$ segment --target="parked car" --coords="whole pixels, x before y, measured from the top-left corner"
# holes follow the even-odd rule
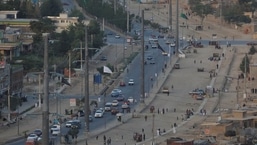
[[[38,139],[38,135],[33,133],[31,134],[29,134],[27,138],[27,140],[32,140],[36,141]]]
[[[65,126],[68,128],[70,128],[72,124],[73,120],[70,120],[66,122]]]
[[[257,45],[257,42],[248,42],[247,45],[249,46],[253,46]]]
[[[99,59],[102,61],[107,61],[107,57],[105,56],[103,56]]]
[[[56,136],[60,134],[60,128],[53,128],[55,129],[51,130],[53,132],[51,132],[53,136]]]
[[[80,129],[81,128],[81,124],[80,120],[73,120],[71,124],[71,128],[76,128]]]
[[[117,107],[119,104],[118,100],[113,100],[112,102],[112,106],[115,107]]]
[[[98,109],[99,110],[96,110],[94,117],[97,118],[102,118],[104,113],[102,110]]]
[[[118,39],[120,38],[120,35],[116,34],[118,35],[115,35],[115,38]]]
[[[134,85],[134,79],[129,79],[128,85]]]
[[[155,60],[153,59],[148,62],[151,64],[155,64]]]
[[[177,45],[173,42],[171,42],[170,45],[170,47],[175,47]]]
[[[153,59],[153,56],[149,55],[147,56],[147,60],[149,60]]]
[[[113,97],[117,97],[122,94],[122,91],[119,89],[113,89],[111,93],[112,98]]]
[[[50,131],[52,134],[53,130],[58,129],[60,129],[60,125],[56,125],[58,124],[51,126]]]
[[[42,135],[42,130],[40,129],[36,129],[36,131],[35,129],[33,133],[37,135],[38,137]]]
[[[89,115],[89,122],[93,122],[93,116],[91,115]]]

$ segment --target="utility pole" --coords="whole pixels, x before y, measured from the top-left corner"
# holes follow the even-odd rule
[[[155,143],[154,136],[155,126],[154,128],[155,124],[154,120],[155,118],[155,114],[153,112],[152,117],[152,145],[155,145],[154,141]]]
[[[116,15],[116,13],[117,7],[116,9],[117,5],[117,0],[114,0],[114,15]]]
[[[218,90],[219,92],[218,91],[219,102],[218,100],[219,104],[218,102],[219,108],[219,116],[221,120],[221,99],[220,90]]]
[[[245,54],[245,57],[244,60],[245,58],[244,63],[244,98],[245,100],[247,96],[246,87],[246,82],[247,78],[246,80],[247,74],[246,62],[247,64],[246,60],[247,62],[247,54]]]
[[[178,55],[179,43],[179,0],[176,0],[176,13],[177,11],[176,18],[176,50],[175,51],[176,55]]]
[[[69,80],[68,80],[70,84],[71,82],[71,52],[68,53],[69,57]]]
[[[169,19],[168,23],[169,25],[169,29],[171,33],[172,31],[172,0],[169,0],[169,8],[168,6],[169,10],[169,18],[167,19]]]
[[[41,74],[38,74],[39,80],[39,81],[38,94],[39,92],[38,96],[39,94],[38,100],[39,98],[39,103],[38,107],[41,108],[41,92],[42,94],[41,89]]]
[[[49,90],[48,73],[49,73],[48,70],[48,33],[43,33],[44,41],[44,98],[43,107],[43,111],[42,124],[43,122],[42,131],[43,131],[42,136],[42,144],[44,145],[48,145],[49,143]]]
[[[237,93],[237,103],[236,106],[237,104],[236,109],[239,109],[239,78],[237,78],[237,85],[236,89]]]
[[[82,41],[80,41],[80,56],[81,54],[80,59],[80,67],[82,72],[83,66],[82,67],[83,64],[82,59],[83,61],[82,48]]]
[[[89,72],[88,55],[88,44],[87,37],[88,35],[87,30],[87,26],[85,26],[85,59],[84,78],[85,76],[84,80],[85,86],[84,85],[85,89],[85,99],[84,97],[85,101],[84,103],[85,111],[85,127],[86,141],[86,145],[87,145],[87,142],[89,130],[89,113],[90,115],[89,108]]]
[[[141,70],[142,68],[141,75],[141,96],[140,101],[141,103],[145,103],[144,101],[145,95],[145,91],[144,82],[145,78],[144,73],[145,73],[144,62],[144,10],[142,10],[142,14],[140,15],[142,15],[141,28],[142,35],[141,38],[141,56],[142,54],[141,59],[142,57],[141,64]]]
[[[104,31],[105,30],[104,27],[105,23],[104,25],[105,19],[103,18],[102,30]]]
[[[127,36],[129,32],[129,16],[130,12],[128,10],[127,13]]]
[[[221,26],[223,21],[222,19],[222,15],[223,11],[222,13],[223,5],[223,0],[220,0],[220,20]]]

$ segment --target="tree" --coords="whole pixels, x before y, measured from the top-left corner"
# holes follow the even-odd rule
[[[199,2],[200,3],[195,3],[191,8],[192,12],[193,12],[201,18],[201,26],[203,23],[203,21],[205,17],[207,17],[208,14],[212,14],[213,10],[213,9],[210,4],[205,4],[205,5]]]
[[[256,50],[254,46],[252,45],[248,53],[248,54],[253,55],[256,53]]]
[[[85,18],[83,14],[78,10],[76,9],[72,9],[71,13],[68,15],[71,17],[78,17],[79,18],[78,21],[81,22],[83,22],[81,21],[85,19]]]
[[[247,55],[246,54],[242,61],[240,65],[240,69],[243,73],[249,73],[249,63],[250,63],[249,59]],[[245,71],[246,69],[246,72]]]
[[[44,2],[43,3],[40,8],[41,14],[42,17],[47,16],[57,16],[63,11],[63,7],[61,1],[59,0],[48,0]]]

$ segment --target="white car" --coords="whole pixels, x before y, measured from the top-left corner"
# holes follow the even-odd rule
[[[122,105],[122,109],[126,109],[129,108],[129,105],[125,103]]]
[[[74,121],[71,120],[66,122],[66,127],[69,128],[72,126],[72,122]]]
[[[173,42],[171,42],[170,45],[170,47],[175,47],[177,45]]]
[[[111,104],[111,102],[107,102],[105,105],[104,110],[107,111],[111,111],[112,102]]]
[[[128,85],[134,85],[134,79],[129,79]]]
[[[52,135],[55,136],[59,135],[60,133],[60,128],[56,128],[52,130]]]
[[[128,100],[130,103],[133,103],[134,101],[133,97],[129,97]]]
[[[96,111],[94,117],[97,118],[102,118],[103,116],[103,111],[99,109],[97,110]]]
[[[36,134],[32,134],[34,133],[30,134],[27,138],[27,140],[32,140],[36,141],[38,139],[38,135]]]
[[[112,102],[112,106],[115,107],[117,107],[119,104],[118,100],[113,100]]]
[[[115,38],[118,39],[120,38],[120,35],[115,35]]]
[[[57,125],[53,125],[50,129],[50,130],[52,134],[53,130],[58,129],[60,129],[60,125],[56,124]]]

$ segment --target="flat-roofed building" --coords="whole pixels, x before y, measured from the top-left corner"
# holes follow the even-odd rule
[[[75,23],[78,23],[78,17],[68,17],[68,14],[66,13],[60,13],[59,16],[49,16],[45,17],[48,18],[52,20],[53,21],[54,21],[56,28],[57,26],[56,31],[57,33],[61,33],[62,31],[67,29],[70,25],[75,25]]]

